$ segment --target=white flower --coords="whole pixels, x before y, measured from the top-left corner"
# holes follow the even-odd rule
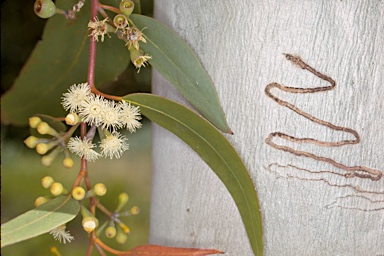
[[[49,232],[53,237],[54,239],[59,241],[61,243],[62,241],[65,245],[67,241],[68,242],[70,243],[74,238],[69,232],[69,231],[64,230],[66,229],[66,226],[64,224],[53,229]]]
[[[70,110],[70,112],[76,112],[79,108],[83,102],[85,100],[91,95],[90,86],[86,83],[82,83],[80,84],[75,84],[70,87],[67,93],[64,93],[62,99],[62,104],[65,110]]]
[[[83,141],[81,138],[77,137],[71,137],[69,141],[67,146],[70,151],[81,157],[83,157],[88,161],[94,161],[101,155],[92,149],[93,148],[97,146],[90,141],[92,140],[86,139]]]
[[[120,117],[121,115],[119,109],[116,105],[115,101],[110,100],[105,103],[104,112],[103,110],[102,117],[102,126],[100,126],[104,129],[108,129],[112,128],[112,130],[120,129],[122,126],[121,118]]]
[[[82,117],[83,121],[89,124],[90,125],[99,125],[101,122],[103,117],[103,113],[107,107],[107,100],[105,100],[103,96],[92,94],[91,93],[87,100],[83,101],[82,104],[79,109],[79,116]]]
[[[120,106],[121,121],[123,125],[123,127],[126,127],[131,133],[137,131],[135,130],[141,128],[142,124],[137,120],[142,120],[140,112],[139,107],[131,106],[131,104],[126,102],[127,101],[121,101]]]
[[[113,157],[120,158],[124,151],[128,150],[130,146],[126,143],[127,139],[125,136],[120,133],[115,131],[111,134],[107,135],[105,139],[101,140],[100,145],[101,150],[102,148],[101,154],[105,157],[110,157],[111,160]]]

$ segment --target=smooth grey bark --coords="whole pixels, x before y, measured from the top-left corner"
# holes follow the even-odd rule
[[[190,1],[169,0],[155,2],[155,17],[178,33],[193,49],[214,81],[226,116],[234,135],[227,137],[243,159],[257,188],[263,216],[265,255],[384,255],[384,178],[378,181],[357,178],[349,179],[330,173],[313,173],[293,167],[282,167],[290,164],[314,172],[325,171],[342,172],[329,164],[275,149],[264,142],[270,132],[281,131],[296,137],[308,137],[323,141],[338,141],[352,138],[349,134],[333,131],[308,120],[268,98],[264,92],[266,85],[274,81],[287,86],[302,87],[327,86],[326,82],[295,66],[285,59],[282,53],[297,54],[312,67],[336,80],[338,86],[333,90],[320,93],[298,94],[283,93],[276,90],[274,94],[316,117],[334,124],[355,129],[360,135],[361,143],[339,147],[322,147],[307,144],[299,145],[282,141],[276,142],[301,150],[330,158],[349,166],[362,165],[384,171],[384,2],[379,0],[345,1],[313,1],[309,0],[289,1],[246,0],[242,1],[200,0]],[[193,150],[168,131],[154,125],[153,134],[153,173],[150,242],[170,246],[214,248],[225,251],[229,255],[252,255],[243,224],[233,201],[223,184]],[[153,93],[187,104],[175,89],[155,71],[153,79]],[[374,193],[363,193],[350,188],[348,184]]]

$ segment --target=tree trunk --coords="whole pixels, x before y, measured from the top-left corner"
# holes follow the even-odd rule
[[[226,136],[240,155],[248,169],[258,191],[263,219],[265,255],[384,255],[384,178],[378,170],[384,170],[384,2],[377,0],[343,1],[286,1],[246,0],[242,1],[200,0],[190,1],[168,0],[155,2],[155,17],[178,33],[195,51],[214,82],[229,124],[235,134]],[[223,250],[229,255],[253,255],[241,218],[235,205],[224,185],[194,151],[168,131],[154,124],[153,139],[153,175],[150,242],[170,246],[213,248]],[[301,88],[328,87],[324,90],[289,93],[273,87],[270,94],[300,109],[297,113],[267,96],[265,89],[267,85],[274,82],[286,86]],[[174,88],[155,72],[153,79],[153,92],[186,104],[184,100]],[[326,77],[322,79],[288,60],[282,53],[297,55],[312,68],[336,81],[336,87],[332,89]],[[273,143],[267,144],[265,139],[273,132],[281,132],[296,138],[314,138],[314,142],[297,143],[278,134],[270,137]],[[346,166],[366,166],[356,172]],[[327,123],[332,124],[342,129],[331,129]],[[306,113],[321,120],[307,118]],[[358,133],[360,141],[356,137],[351,129]],[[350,141],[339,147],[340,141]]]

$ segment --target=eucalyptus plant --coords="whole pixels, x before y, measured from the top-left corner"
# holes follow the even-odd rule
[[[42,42],[37,44],[23,71],[14,83],[12,91],[2,98],[3,122],[21,125],[29,123],[31,134],[23,143],[41,155],[41,165],[49,166],[60,157],[65,168],[74,168],[73,157],[79,157],[81,161],[79,172],[71,188],[67,188],[50,176],[42,177],[41,184],[47,191],[47,195],[38,197],[35,202],[35,208],[2,225],[2,247],[10,245],[48,232],[58,241],[69,244],[74,238],[66,228],[66,224],[78,216],[82,219],[81,225],[91,241],[87,252],[89,256],[95,247],[101,256],[105,251],[117,255],[203,255],[223,253],[218,249],[173,248],[156,245],[142,245],[127,251],[119,251],[109,246],[100,237],[101,232],[121,243],[126,241],[130,230],[119,217],[139,214],[139,208],[135,206],[125,210],[129,195],[123,192],[119,195],[118,204],[114,210],[107,209],[101,202],[101,197],[107,194],[107,187],[101,182],[91,185],[88,163],[96,161],[100,158],[119,159],[129,148],[126,136],[120,131],[125,129],[132,133],[142,127],[141,119],[143,115],[176,135],[196,151],[224,183],[237,205],[255,255],[263,255],[261,214],[255,187],[242,160],[222,133],[232,134],[219,101],[214,85],[193,51],[176,33],[154,19],[140,14],[140,1],[123,0],[119,3],[106,0],[104,5],[97,0],[64,1],[36,0],[33,9],[38,16],[47,20]],[[139,73],[149,64],[165,78],[197,109],[198,113],[178,103],[154,94],[136,92],[121,96],[104,92],[99,86],[112,80],[123,72],[130,61]],[[99,223],[98,214],[104,213],[109,219],[104,223]],[[60,253],[53,250],[55,256]]]

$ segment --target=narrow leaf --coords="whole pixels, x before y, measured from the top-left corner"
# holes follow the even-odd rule
[[[143,31],[147,43],[141,43],[140,46],[146,53],[152,56],[149,62],[158,72],[174,85],[177,90],[216,127],[224,132],[232,133],[226,121],[224,113],[220,105],[216,90],[209,76],[192,50],[175,32],[156,20],[145,16],[137,15],[130,15],[131,21],[135,26]]]
[[[223,252],[217,250],[211,249],[184,248],[169,247],[156,245],[140,245],[142,246],[138,246],[131,250],[125,253],[119,255],[123,256],[127,255],[132,256],[140,256],[144,255],[159,256],[201,256],[215,254],[223,254]]]
[[[86,1],[84,6],[81,12],[76,14],[76,20],[67,20],[61,15],[55,15],[47,21],[41,41],[37,45],[12,86],[2,97],[2,120],[5,124],[26,125],[29,117],[37,113],[42,113],[57,117],[65,113],[60,103],[62,94],[68,89],[70,85],[86,82],[89,53],[89,32],[87,25],[90,19],[90,1]],[[99,42],[97,45],[97,63],[95,69],[95,79],[96,87],[105,82],[115,79],[126,67],[129,61],[129,52],[122,41],[112,34],[110,39],[107,35],[103,43]],[[70,1],[58,0],[55,5],[65,8],[72,9]]]
[[[65,196],[53,199],[46,203],[15,218],[6,223],[1,225],[1,247],[9,245],[32,238],[45,233],[75,218],[80,208],[79,202],[70,197],[63,197]]]
[[[142,114],[179,137],[198,153],[202,159],[206,162],[222,181],[229,191],[237,206],[241,216],[255,255],[262,255],[263,251],[262,230],[262,225],[261,214],[258,199],[254,185],[244,164],[235,150],[225,137],[209,123],[192,111],[185,107],[177,103],[155,95],[149,94],[131,94],[122,98],[140,107]]]

